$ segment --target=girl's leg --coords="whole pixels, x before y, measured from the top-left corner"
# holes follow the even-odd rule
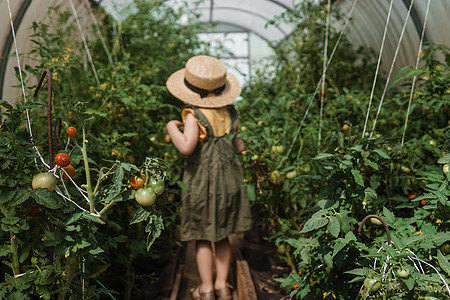
[[[219,289],[227,286],[228,276],[230,266],[231,258],[231,249],[228,238],[222,240],[215,243],[215,251],[216,259],[215,257],[216,267],[216,279],[214,285],[214,289]]]
[[[213,259],[212,246],[210,241],[202,240],[196,240],[196,258],[198,270],[201,281],[200,292],[207,292],[213,290]]]

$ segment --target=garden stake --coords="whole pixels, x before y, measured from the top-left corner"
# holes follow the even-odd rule
[[[48,89],[47,112],[47,118],[48,132],[49,154],[49,161],[50,169],[54,168],[53,158],[52,145],[52,136],[53,132],[52,127],[52,117],[51,113],[52,107],[52,78],[50,70],[46,69],[43,73],[35,90],[33,97],[36,98],[44,80],[46,75],[48,78]],[[54,255],[54,245],[50,249],[50,259],[53,263]],[[53,222],[50,225],[50,231],[54,233],[55,226]]]
[[[425,34],[426,27],[429,11],[431,0],[428,0],[427,7],[424,19],[423,25],[419,47],[416,60],[415,70],[417,70],[419,66],[419,63]],[[408,117],[410,112],[411,105],[413,97],[417,75],[413,77],[413,79],[408,106],[406,115],[405,120],[404,128],[402,137],[401,146],[402,147],[403,147],[406,131],[408,121]]]
[[[52,118],[51,114],[52,104],[52,79],[50,70],[46,69],[43,73],[36,88],[33,96],[36,98],[39,91],[41,87],[46,75],[48,76],[48,91],[47,112],[47,118],[48,132],[49,154],[49,161],[50,169],[53,169],[54,165],[53,162],[52,141],[52,121],[51,123]]]

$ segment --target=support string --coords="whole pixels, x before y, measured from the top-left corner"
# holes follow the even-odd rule
[[[72,0],[70,0],[70,3],[75,20],[81,36],[85,50],[87,55],[92,69],[96,80],[97,84],[101,84],[100,83],[96,70],[89,48],[88,49],[87,41],[80,23],[77,13]]]
[[[323,69],[322,78],[323,78],[321,86],[321,91],[320,112],[319,122],[318,143],[318,151],[320,151],[321,137],[322,126],[323,116],[324,96],[325,90],[326,75],[327,63],[327,57],[328,39],[328,35],[330,19],[331,13],[330,14],[331,8],[331,0],[328,0],[327,10],[326,29],[325,35],[324,50],[324,56]]]
[[[419,65],[420,57],[421,51],[422,53],[422,48],[427,21],[431,0],[428,0],[426,12],[425,14],[423,27],[421,35],[417,57],[416,61],[415,70],[417,70]],[[417,79],[417,75],[416,74],[413,78],[409,101],[406,115],[404,128],[401,143],[401,147],[403,147],[405,136],[411,105],[415,87],[415,84]]]
[[[395,52],[390,68],[388,75],[382,95],[374,121],[371,131],[370,136],[371,138],[374,132],[377,121],[377,120],[381,110],[382,106],[390,80],[397,57],[407,24],[414,2],[414,0],[412,0],[410,3],[409,9],[406,17],[404,23]]]
[[[362,137],[364,137],[367,126],[371,105],[373,98],[375,87],[380,66],[381,62],[382,55],[384,48],[385,41],[388,27],[391,13],[393,4],[393,0],[391,0],[389,9],[386,21],[386,23],[383,36],[377,65],[375,74],[371,93],[369,101],[368,110],[367,108],[366,118],[362,134]]]
[[[323,76],[320,78],[315,90],[313,94],[310,98],[310,100],[307,108],[300,124],[297,130],[293,140],[289,149],[283,159],[281,163],[281,165],[288,156],[289,158],[289,156],[302,128],[313,102],[315,97],[318,92],[320,86],[324,77]],[[355,0],[350,10],[346,20],[343,26],[332,52],[328,60],[327,65],[325,72],[328,68],[336,51],[344,32],[348,25],[352,14],[356,5],[358,1],[359,0]]]
[[[94,23],[95,26],[101,41],[104,49],[108,58],[109,62],[114,70],[116,69],[116,68],[114,64],[109,50],[107,46],[96,17],[95,18],[95,14],[93,12],[91,5],[88,0],[84,0],[86,7],[87,7],[91,18]]]
[[[24,103],[26,103],[27,102],[22,73],[20,61],[19,56],[19,54],[14,26],[12,16],[10,4],[10,0],[7,0],[9,16],[10,18],[11,30],[13,38],[16,56],[19,73],[19,75],[21,83],[22,94],[24,99]],[[31,123],[28,108],[26,108],[27,126],[29,132],[31,144],[33,145],[33,148],[38,155],[41,161],[47,168],[48,169],[50,169],[50,167],[45,161],[39,151],[37,147],[35,146],[31,127]],[[37,158],[34,159],[36,166],[37,164]]]

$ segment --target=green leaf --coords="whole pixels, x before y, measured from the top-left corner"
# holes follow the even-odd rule
[[[46,189],[35,189],[31,196],[34,198],[37,203],[50,209],[57,209],[61,207],[62,206],[57,199],[58,195],[54,192],[50,191]]]
[[[72,214],[72,216],[66,221],[66,225],[69,225],[77,221],[77,220],[81,218],[82,214],[81,212],[79,212]]]
[[[426,72],[424,69],[415,69],[411,71],[405,76],[405,79],[409,79],[415,76],[419,76],[427,73]]]
[[[95,248],[97,249],[93,249],[88,252],[93,255],[97,255],[101,253],[104,253],[105,251],[99,247]]]
[[[445,164],[450,163],[450,153],[446,153],[441,157],[439,158],[437,162],[440,164]]]
[[[12,200],[16,193],[16,190],[10,189],[6,189],[2,188],[0,191],[0,204],[3,204],[8,202]]]
[[[177,181],[177,185],[183,190],[185,191],[189,191],[189,187],[182,181]]]
[[[0,245],[0,257],[8,255],[8,254],[12,253],[11,247],[8,245]]]
[[[352,168],[351,173],[352,173],[356,183],[361,186],[364,187],[364,181],[362,175],[361,175],[359,170],[353,169]]]
[[[151,247],[155,240],[159,237],[161,233],[164,229],[164,225],[162,217],[154,214],[155,215],[151,215],[150,220],[145,229],[145,232],[148,232],[147,241],[147,251],[149,251]]]
[[[20,205],[29,199],[32,190],[24,189],[18,189],[13,199],[11,200],[10,205],[13,206],[18,206]],[[44,189],[47,191],[49,190]]]
[[[91,246],[91,243],[88,242],[84,240],[80,241],[82,242],[76,244],[75,246],[80,249],[81,249]]]
[[[365,161],[365,163],[371,167],[376,170],[379,170],[379,168],[378,164],[368,159],[363,160]]]
[[[446,258],[439,249],[437,252],[438,261],[440,266],[446,273],[450,275],[450,264],[448,260]]]
[[[139,207],[139,208],[136,212],[133,218],[130,222],[129,225],[130,225],[142,222],[142,221],[146,221],[150,216],[151,214],[152,213],[147,211],[141,207]]]
[[[340,228],[340,224],[338,219],[336,216],[332,216],[328,224],[327,230],[331,233],[330,234],[336,238],[339,236]]]
[[[103,224],[103,221],[98,217],[88,212],[84,211],[82,213],[82,217],[87,220],[92,221],[96,223]]]
[[[369,275],[369,271],[367,269],[359,268],[358,269],[354,269],[349,271],[344,272],[344,273],[349,274],[361,276],[365,276]]]
[[[334,156],[333,154],[327,153],[320,153],[318,154],[312,159],[317,160],[327,159]]]
[[[253,202],[256,200],[255,186],[252,184],[247,184],[246,187],[246,191],[248,199]]]
[[[395,258],[397,255],[397,253],[395,249],[391,246],[386,244],[382,244],[382,247],[385,249],[389,256],[392,256],[390,257]]]
[[[324,258],[324,261],[329,268],[332,269],[333,267],[333,259],[330,253],[328,253],[324,256],[323,260]]]
[[[395,215],[391,212],[385,207],[383,207],[383,214],[384,218],[383,218],[387,224],[388,225],[392,225],[395,221]]]
[[[303,233],[305,233],[319,228],[324,226],[328,224],[329,220],[328,218],[324,218],[320,217],[321,218],[312,218],[307,221],[300,232]]]
[[[336,256],[336,254],[346,246],[348,242],[344,239],[342,238],[338,238],[335,243],[335,246],[333,248],[333,252],[332,257]]]
[[[104,118],[108,115],[107,114],[94,109],[88,108],[84,111],[85,114],[90,115],[96,115]]]
[[[385,150],[380,148],[377,148],[373,150],[373,151],[382,157],[386,159],[390,159],[390,157],[386,152]]]
[[[409,290],[412,290],[414,288],[414,284],[415,282],[413,278],[411,277],[407,278],[402,278],[402,280],[406,285]]]

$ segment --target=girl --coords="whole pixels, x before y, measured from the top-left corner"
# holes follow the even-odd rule
[[[240,84],[234,76],[227,72],[224,64],[217,58],[201,55],[190,58],[184,68],[172,74],[167,81],[166,85],[170,93],[180,100],[189,105],[183,109],[181,115],[183,122],[176,120],[169,121],[166,127],[174,145],[182,154],[187,156],[187,164],[183,178],[189,190],[182,190],[181,241],[196,240],[196,258],[201,284],[191,290],[193,299],[218,299],[223,300],[232,298],[230,287],[227,281],[231,256],[231,250],[228,239],[228,235],[250,229],[252,225],[249,201],[241,185],[243,179],[242,168],[235,154],[242,152],[244,147],[242,141],[237,139],[233,140],[225,136],[237,132],[239,124],[236,111],[232,105],[241,92]],[[216,277],[213,281],[213,269],[215,263]],[[214,242],[215,257],[211,249]]]

